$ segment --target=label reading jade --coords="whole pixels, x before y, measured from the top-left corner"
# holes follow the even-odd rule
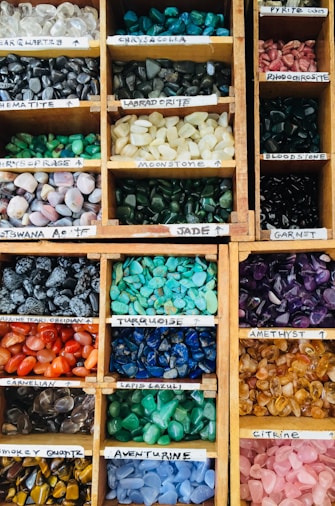
[[[35,50],[56,49],[89,49],[89,41],[87,37],[58,37],[36,36],[30,37],[4,38],[0,38],[0,48],[14,50],[31,49]]]
[[[0,315],[0,321],[9,322],[39,323],[47,322],[51,323],[64,324],[93,324],[93,318],[87,317],[79,317],[43,316],[16,315]]]
[[[185,107],[211,105],[217,105],[217,97],[216,93],[211,95],[203,96],[184,96],[164,97],[158,98],[136,99],[121,99],[121,107],[125,109],[138,108],[157,108],[161,109],[168,108]]]
[[[135,161],[136,166],[139,168],[196,168],[217,167],[221,167],[221,160],[181,160],[169,161],[155,160],[153,161]]]
[[[0,169],[12,168],[16,169],[35,168],[80,168],[84,167],[84,158],[18,158],[0,158]]]
[[[144,389],[175,390],[200,390],[200,383],[187,383],[157,382],[150,381],[146,382],[140,381],[116,381],[116,387],[122,389],[140,389],[140,390]]]
[[[174,236],[192,237],[197,236],[205,236],[212,237],[225,236],[229,235],[229,225],[227,224],[218,225],[218,224],[204,224],[178,224],[168,225],[169,230],[171,235]]]
[[[286,81],[307,82],[329,82],[329,72],[276,72],[266,72],[266,81]]]
[[[81,385],[81,381],[71,380],[67,381],[67,380],[61,381],[63,380],[52,380],[28,378],[18,378],[16,377],[12,378],[4,377],[0,379],[0,386],[24,386],[31,387],[52,388],[57,386],[64,387],[78,387]]]
[[[326,240],[328,237],[327,228],[320,228],[318,229],[271,229],[270,234],[270,239],[273,240]]]
[[[0,456],[13,457],[43,457],[52,458],[56,457],[69,458],[83,458],[85,455],[83,447],[75,445],[71,446],[66,446],[50,445],[46,446],[42,445],[30,445],[0,444]]]
[[[19,101],[15,100],[11,101],[0,101],[0,109],[11,110],[21,110],[42,109],[65,108],[79,107],[79,99],[70,99],[68,100],[61,99],[57,100],[35,100]]]
[[[163,326],[170,327],[187,327],[202,326],[200,327],[214,326],[214,316],[210,315],[189,315],[167,316],[160,315],[158,316],[140,315],[136,316],[132,315],[112,315],[111,320],[111,325],[114,327],[148,327],[146,326],[157,327]]]
[[[271,15],[278,16],[298,16],[305,17],[303,16],[322,17],[326,17],[328,14],[328,8],[308,7],[284,7],[278,6],[268,7],[264,6],[260,8],[260,16],[267,16]]]
[[[256,439],[301,439],[305,440],[312,439],[327,440],[334,439],[334,433],[330,431],[308,431],[282,430],[278,431],[272,430],[265,430],[258,430],[252,431],[252,437]]]
[[[310,330],[300,329],[289,330],[285,329],[267,329],[251,328],[248,333],[248,338],[263,339],[326,339],[327,333],[325,330],[321,329]]]
[[[77,239],[95,236],[96,234],[96,226],[70,226],[66,227],[26,227],[0,228],[0,239],[13,240],[40,239]]]
[[[174,35],[159,35],[155,36],[145,35],[115,35],[107,37],[107,44],[112,45],[148,45],[146,44],[155,45],[164,45],[183,44],[187,45],[192,44],[204,44],[206,45],[210,43],[210,36],[196,36]]]
[[[292,161],[299,160],[327,160],[327,154],[325,153],[265,153],[262,155],[264,160],[271,160],[269,161],[278,160],[288,160]]]
[[[129,447],[125,448],[105,447],[104,454],[105,459],[140,459],[172,461],[202,461],[206,460],[206,450],[202,449],[193,449],[161,448],[150,449],[134,448]]]

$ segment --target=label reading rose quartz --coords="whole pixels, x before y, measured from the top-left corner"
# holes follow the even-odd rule
[[[0,444],[0,456],[7,457],[37,457],[52,458],[56,457],[67,458],[83,458],[85,455],[84,448],[78,445],[60,445],[62,446],[54,445],[50,445],[46,446],[42,445],[30,445]]]
[[[45,316],[23,315],[0,315],[0,321],[9,322],[39,323],[44,323],[44,322],[48,323],[67,324],[93,324],[93,318],[87,317],[79,317],[71,316],[67,317],[57,316]]]
[[[280,431],[262,429],[264,430],[256,430],[252,431],[251,437],[258,439],[301,439],[306,440],[310,439],[327,440],[334,439],[334,432],[328,431],[320,431],[288,430],[278,430]]]
[[[200,45],[208,45],[210,42],[210,36],[197,36],[175,35],[158,35],[154,36],[146,35],[115,35],[107,37],[107,44],[110,45],[167,45],[181,44],[188,45],[202,44]]]
[[[0,101],[0,110],[23,110],[42,109],[65,108],[79,107],[79,99],[70,99],[68,100],[61,99],[57,100],[35,100],[19,101],[15,100],[11,101]]]
[[[203,236],[212,237],[225,236],[229,235],[229,224],[208,224],[204,223],[202,224],[176,224],[168,225],[169,231],[172,236],[193,237],[199,237]]]
[[[0,48],[12,50],[27,50],[64,49],[89,49],[89,41],[88,37],[59,37],[37,36],[33,36],[31,37],[0,38]]]
[[[270,239],[273,240],[326,240],[328,237],[328,233],[326,228],[317,228],[315,229],[271,229],[270,234]]]
[[[192,168],[221,167],[221,160],[177,160],[171,161],[155,160],[153,161],[135,161],[135,165],[139,168],[160,168],[164,169],[171,168]]]
[[[96,235],[96,226],[70,226],[66,227],[26,227],[0,228],[0,239],[12,240],[47,239],[81,239],[94,236]]]
[[[155,315],[151,316],[147,315],[112,315],[111,320],[111,325],[114,327],[159,327],[163,326],[170,327],[189,327],[202,326],[200,327],[214,326],[214,316],[210,315],[183,315],[173,316]]]
[[[205,449],[189,449],[167,448],[143,449],[145,448],[129,447],[125,448],[117,447],[104,447],[104,455],[105,459],[140,459],[172,461],[205,461],[207,457]]]
[[[267,81],[287,81],[302,82],[300,83],[307,82],[328,82],[330,81],[328,72],[276,72],[266,72],[265,75]]]
[[[127,381],[116,381],[116,388],[127,389],[148,389],[171,390],[200,390],[200,383],[187,383],[183,382],[179,383],[173,382],[156,382],[150,381],[146,382],[142,381]]]
[[[265,153],[262,155],[264,160],[274,161],[279,160],[289,161],[302,160],[327,160],[327,153]]]
[[[210,105],[216,105],[218,100],[217,94],[210,94],[212,95],[200,96],[185,96],[163,97],[159,98],[137,99],[124,99],[120,100],[122,108],[126,109],[149,108],[161,109],[170,108],[188,107]]]
[[[0,169],[7,169],[11,168],[16,169],[47,168],[80,168],[84,167],[84,158],[18,158],[0,158]]]
[[[6,377],[2,377],[0,380],[0,386],[16,386],[14,387],[22,386],[33,387],[52,388],[57,386],[64,387],[81,387],[81,382],[77,380],[52,380],[32,378],[20,378],[16,377],[10,378]]]
[[[271,7],[262,6],[260,9],[260,16],[294,16],[305,17],[303,16],[310,17],[308,16],[315,17],[326,17],[328,14],[328,8],[310,7],[284,7],[280,6],[276,7],[275,6]]]
[[[292,330],[286,329],[273,329],[269,328],[265,329],[253,328],[248,331],[248,338],[261,339],[326,339],[327,335],[327,331],[320,329],[311,330],[307,329],[296,329]]]

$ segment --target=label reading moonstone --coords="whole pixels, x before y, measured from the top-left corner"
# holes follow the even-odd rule
[[[58,37],[36,36],[30,37],[2,38],[0,38],[0,48],[4,48],[14,50],[31,49],[35,50],[56,49],[89,49],[89,41],[88,37]]]
[[[39,323],[44,323],[44,322],[48,323],[67,324],[93,324],[93,318],[89,317],[74,317],[68,316],[70,317],[54,316],[43,316],[21,315],[0,315],[0,321],[9,322]]]
[[[12,168],[17,169],[24,168],[80,168],[84,167],[84,158],[18,158],[0,158],[0,169],[8,168]]]
[[[47,239],[80,239],[95,236],[96,234],[96,226],[70,226],[66,227],[26,227],[0,228],[0,239],[12,240]]]
[[[139,168],[196,168],[217,167],[221,167],[221,160],[202,160],[184,160],[164,161],[160,160],[150,161],[135,161],[135,165]]]
[[[178,390],[200,390],[200,383],[187,383],[157,382],[150,381],[146,382],[142,381],[133,381],[130,380],[126,381],[116,381],[116,387],[122,389],[138,389],[143,390],[141,389]]]
[[[205,449],[190,449],[166,448],[145,449],[133,447],[122,448],[110,447],[104,447],[104,455],[105,459],[137,459],[160,460],[169,461],[173,460],[180,461],[205,461],[207,457]]]
[[[197,236],[199,237],[203,236],[212,237],[225,236],[229,235],[229,224],[212,224],[200,223],[198,224],[176,224],[168,225],[169,230],[171,235],[174,236],[193,237]]]
[[[264,160],[271,160],[269,161],[278,160],[293,160],[291,161],[300,160],[327,160],[327,153],[265,153],[262,155]]]
[[[328,14],[328,8],[310,7],[284,7],[280,6],[276,7],[275,6],[271,7],[263,6],[260,9],[260,16],[298,16],[305,17],[303,16],[310,17],[308,16],[317,17],[326,17]]]
[[[85,455],[84,448],[78,445],[65,445],[60,446],[56,445],[50,445],[46,446],[42,445],[30,445],[0,444],[0,456],[13,457],[45,457],[52,458],[56,457],[69,458],[83,458]]]
[[[264,429],[262,430],[257,430],[251,431],[251,437],[258,439],[302,439],[307,440],[312,439],[327,440],[334,439],[334,432],[328,431],[320,431],[288,430],[279,430],[281,431],[269,430]]]
[[[19,101],[15,100],[11,101],[0,101],[0,109],[11,110],[21,110],[42,109],[65,108],[79,107],[79,98],[66,100],[62,99],[52,100],[35,100]]]
[[[81,386],[81,382],[74,380],[53,380],[39,379],[31,378],[33,379],[25,378],[16,378],[18,377],[12,378],[4,377],[0,379],[0,386],[24,386],[31,387],[52,388],[57,386],[64,387],[77,387]]]
[[[317,228],[315,229],[271,229],[270,234],[270,239],[273,240],[327,240],[328,236],[327,229],[325,228]]]
[[[214,326],[214,316],[210,315],[180,315],[176,316],[152,315],[112,315],[111,322],[112,327],[162,327],[160,326],[169,327],[192,327],[196,326],[207,327]]]
[[[286,81],[307,82],[328,82],[330,81],[328,72],[276,72],[266,72],[265,75],[267,81]]]
[[[325,339],[327,336],[327,332],[322,329],[309,330],[301,329],[287,330],[289,329],[267,329],[251,328],[248,333],[248,338],[263,339]]]
[[[134,99],[124,99],[120,100],[122,109],[126,109],[149,108],[162,109],[169,108],[198,106],[209,105],[216,105],[218,101],[218,98],[216,94],[210,94],[212,95],[200,96],[180,96],[164,97],[156,98]]]
[[[154,45],[171,45],[175,44],[194,45],[196,44],[207,45],[210,43],[210,36],[197,36],[175,35],[166,35],[162,36],[158,35],[154,36],[146,35],[115,35],[107,37],[107,45],[148,45],[146,44]]]

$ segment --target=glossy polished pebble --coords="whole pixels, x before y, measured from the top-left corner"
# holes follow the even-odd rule
[[[5,314],[17,313],[27,315],[37,315],[72,316],[85,317],[98,315],[99,273],[99,262],[89,260],[84,257],[44,256],[13,256],[13,261],[3,264],[2,277],[0,287],[0,313]]]
[[[77,134],[65,135],[49,133],[35,136],[25,132],[21,132],[11,137],[10,142],[6,143],[5,150],[6,153],[5,158],[74,158],[78,157],[86,159],[101,159],[100,140],[100,135],[92,133],[86,135],[82,134]]]
[[[21,387],[17,388],[7,387],[5,391],[6,408],[4,414],[4,421],[2,424],[2,433],[8,435],[51,432],[74,433],[79,433],[89,434],[93,433],[94,415],[94,396],[86,394],[81,389],[57,388],[51,388]]]
[[[335,391],[334,387],[335,371],[335,348],[332,341],[308,340],[299,341],[295,340],[266,340],[266,343],[255,339],[240,341],[239,366],[240,415],[273,416],[285,416],[308,417],[319,419],[335,416]]]
[[[286,43],[283,41],[274,42],[271,38],[267,40],[259,40],[258,44],[259,72],[275,71],[286,72],[284,71],[297,72],[316,72],[317,70],[316,54],[314,49],[316,40],[310,40],[312,39],[302,42],[296,39]]]
[[[152,98],[181,95],[184,96],[209,95],[214,93],[218,96],[228,96],[231,79],[231,71],[230,67],[222,62],[213,62],[211,61],[200,63],[189,61],[173,61],[166,59],[147,59],[144,61],[116,61],[112,64],[113,74],[113,89],[116,100],[135,98]]]
[[[110,292],[112,314],[122,315],[127,314],[167,315],[184,314],[216,314],[218,305],[217,296],[217,264],[198,257],[169,257],[158,256],[154,257],[129,257],[123,262],[114,262],[112,272],[112,281]]]
[[[84,100],[89,100],[92,96],[100,94],[100,63],[98,58],[70,58],[62,55],[56,58],[42,59],[29,56],[21,56],[13,54],[0,57],[0,101],[25,100],[77,99]]]
[[[319,252],[302,253],[262,254],[258,255],[252,254],[244,261],[240,263],[240,290],[239,311],[241,327],[292,327],[297,328],[320,327],[335,328],[335,292],[333,281],[335,274],[335,263],[328,254]]]
[[[260,179],[261,223],[261,229],[267,229],[278,228],[282,229],[309,228],[314,228],[319,226],[319,206],[318,177],[311,175],[300,175],[291,174],[278,176],[266,175],[262,175]]]
[[[112,146],[112,153],[111,160],[163,160],[167,161],[182,160],[230,160],[234,158],[235,150],[232,128],[228,123],[228,113],[224,112],[220,114],[197,111],[189,114],[184,117],[174,116],[163,116],[160,112],[156,111],[148,115],[127,115],[119,119],[111,126]]]
[[[0,21],[1,25],[0,34],[1,38],[45,36],[58,37],[77,37],[86,36],[90,39],[99,39],[99,13],[97,9],[91,6],[87,6],[80,8],[77,4],[65,1],[60,3],[56,6],[48,3],[42,3],[35,5],[29,2],[23,2],[16,5],[10,2],[4,0],[0,2]]]
[[[260,132],[261,136],[260,149],[261,153],[292,153],[309,152],[316,153],[320,151],[320,137],[318,129],[318,100],[309,98],[278,97],[273,99],[260,99]]]
[[[7,181],[5,172],[0,172],[0,192],[1,218],[0,227],[45,226],[57,226],[88,225],[97,220],[101,219],[101,174],[77,172],[73,173],[68,172],[46,173],[39,172],[33,173],[25,172],[13,174],[17,177],[12,181]],[[75,186],[79,193],[76,199],[72,199],[71,192]]]
[[[110,438],[123,442],[131,441],[138,442],[144,442],[149,445],[155,444],[164,445],[174,441],[181,441],[204,440],[215,441],[216,435],[216,414],[215,401],[211,398],[205,398],[202,390],[191,392],[187,391],[149,390],[124,390],[120,389],[108,396],[107,417],[107,431]]]
[[[182,378],[196,378],[202,375],[215,372],[216,368],[216,332],[210,328],[181,328],[177,329],[171,328],[144,328],[134,328],[112,329],[112,350],[110,362],[110,373],[115,371],[123,376],[139,378],[162,377],[167,379]]]
[[[74,459],[54,458],[14,457],[16,458],[2,457],[0,461],[0,498],[5,502],[13,503],[22,506],[26,504],[75,504],[79,506],[89,506],[91,503],[92,457]]]
[[[116,499],[122,503],[129,501],[129,503],[143,504],[149,506],[155,503],[162,504],[190,503],[199,504],[214,496],[215,478],[215,472],[209,459],[202,462],[182,462],[174,461],[168,462],[153,460],[132,460],[121,459],[117,460],[107,460],[107,479],[109,490],[105,499],[110,500]],[[142,489],[137,487],[140,479],[143,483]]]
[[[120,179],[116,180],[116,216],[122,224],[195,223],[224,223],[228,221],[233,207],[232,179],[205,178],[203,179]]]
[[[139,15],[135,12],[131,10],[127,11],[123,17],[124,26],[116,30],[116,34],[121,35],[127,34],[132,35],[147,35],[151,36],[178,35],[206,35],[229,36],[229,30],[225,27],[226,23],[225,17],[222,13],[217,13],[194,10],[189,12],[180,10],[176,7],[167,7],[162,11],[152,6],[147,15]]]

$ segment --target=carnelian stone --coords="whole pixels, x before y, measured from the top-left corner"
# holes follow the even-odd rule
[[[11,328],[9,323],[7,322],[0,322],[0,337],[3,337],[6,333],[10,331]]]
[[[76,376],[84,377],[89,375],[90,373],[90,371],[84,367],[83,366],[79,366],[72,369],[72,373]]]
[[[98,359],[98,351],[97,349],[93,349],[90,354],[88,358],[85,360],[84,365],[88,370],[92,369],[92,368],[96,367]]]
[[[37,327],[39,336],[46,344],[54,342],[57,339],[58,335],[58,331],[55,325],[50,323],[39,323]]]
[[[65,343],[65,347],[64,348],[67,353],[74,353],[82,350],[82,345],[77,341],[73,339],[70,339]]]
[[[45,348],[45,342],[41,337],[33,336],[28,336],[26,339],[25,344],[30,350],[37,351],[41,350]]]
[[[65,357],[59,356],[52,361],[51,366],[52,370],[54,371],[57,376],[68,373],[71,371],[70,365],[69,364]]]
[[[76,332],[73,337],[77,341],[82,345],[92,344],[92,335],[85,331],[80,331],[82,332]]]
[[[2,346],[7,348],[14,345],[18,343],[21,343],[25,341],[25,335],[23,334],[17,334],[13,332],[8,332],[1,340],[1,344]]]
[[[26,323],[14,322],[10,324],[10,327],[12,331],[18,334],[22,334],[26,336],[27,335],[31,332],[32,328],[31,324]]]
[[[56,357],[56,355],[52,350],[48,349],[43,349],[39,351],[38,351],[36,356],[38,361],[42,363],[51,363]]]
[[[17,369],[17,375],[20,376],[27,376],[33,369],[37,361],[35,357],[33,356],[27,356],[22,360]]]
[[[0,366],[5,366],[8,361],[11,357],[11,354],[8,348],[0,347]]]
[[[8,361],[4,368],[4,369],[7,373],[11,374],[17,371],[17,369],[20,364],[24,359],[26,356],[25,354],[21,353],[11,357]]]
[[[60,329],[60,336],[62,341],[65,342],[73,338],[74,333],[74,329],[71,327],[64,327]]]

